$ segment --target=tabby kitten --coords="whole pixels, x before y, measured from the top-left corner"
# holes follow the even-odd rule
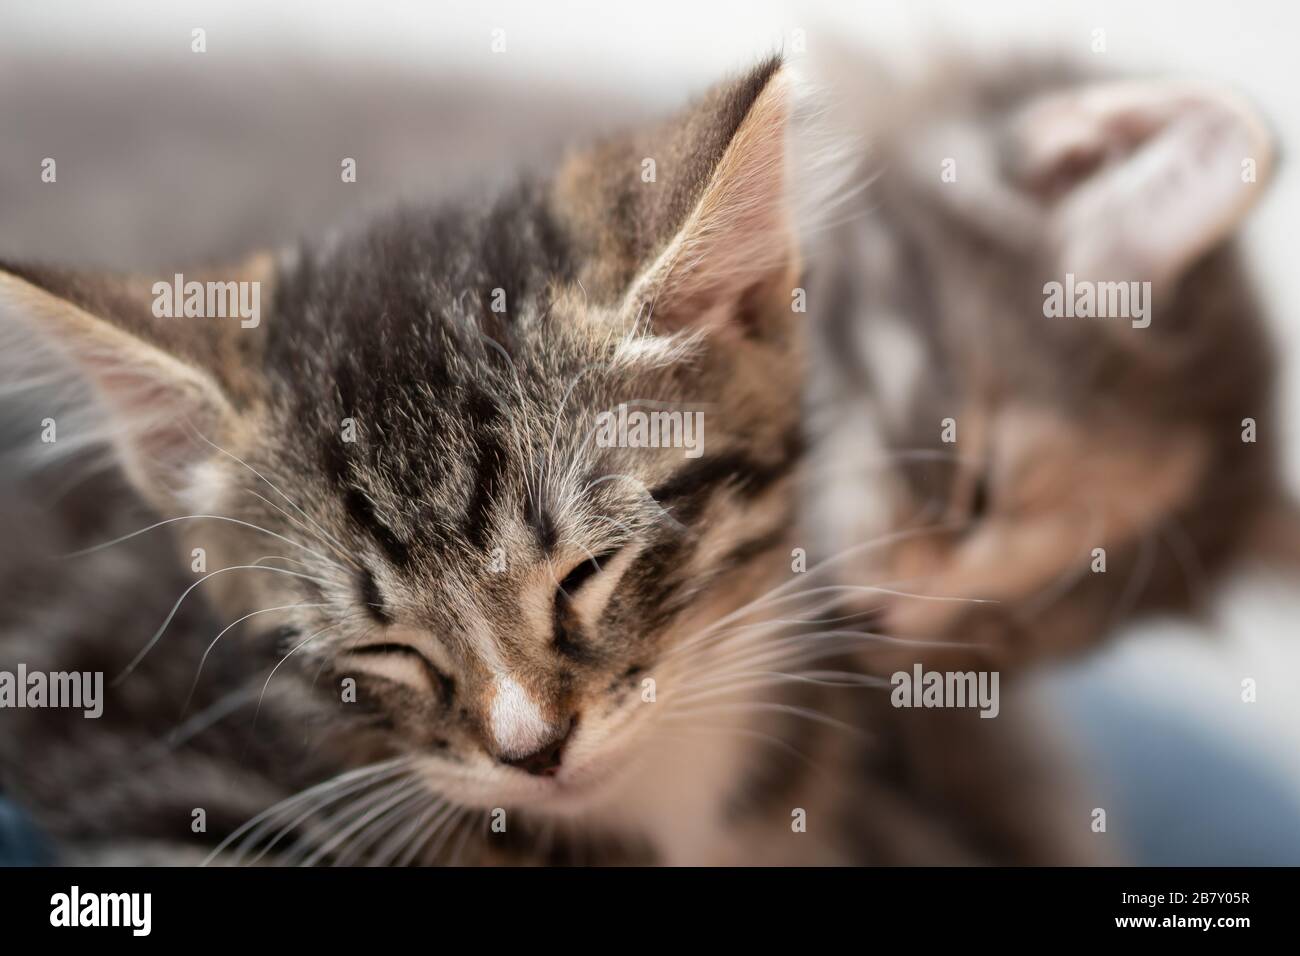
[[[638,820],[631,842],[653,844],[656,860],[710,852],[677,824],[694,814],[704,828],[733,787],[740,755],[726,732],[680,748],[641,744],[673,697],[707,699],[702,662],[719,652],[704,630],[790,576],[780,547],[792,529],[792,470],[800,446],[798,329],[788,304],[798,265],[784,198],[788,81],[772,60],[667,125],[573,156],[549,182],[527,182],[487,206],[401,210],[359,232],[218,278],[261,282],[263,313],[255,329],[233,321],[154,318],[153,277],[110,279],[10,266],[2,282],[6,323],[26,323],[79,365],[111,414],[123,470],[162,515],[201,515],[172,524],[185,554],[202,547],[210,571],[200,591],[234,627],[218,643],[244,642],[253,674],[266,659],[279,667],[264,689],[278,700],[291,739],[305,727],[316,759],[342,770],[366,765],[389,809],[499,808],[532,810],[544,819],[582,813],[596,825]],[[595,414],[620,406],[705,413],[707,454],[691,459],[679,448],[598,447]],[[111,664],[119,696],[130,697],[141,666],[186,637],[166,626]],[[152,692],[183,708],[188,681]],[[657,161],[657,176],[642,180],[643,156]],[[21,795],[32,783],[21,770],[12,785]],[[673,781],[662,800],[646,784]]]
[[[872,187],[859,215],[835,230],[812,260],[819,279],[810,421],[816,433],[811,524],[822,551],[859,550],[839,571],[846,581],[911,581],[911,589],[943,600],[886,597],[879,627],[893,635],[921,637],[951,645],[935,655],[1013,668],[1086,644],[1138,613],[1199,609],[1224,571],[1259,547],[1271,527],[1300,527],[1278,477],[1279,436],[1273,421],[1275,362],[1261,307],[1230,238],[1266,189],[1273,164],[1273,139],[1252,109],[1225,92],[1179,81],[1096,78],[1065,66],[1014,62],[996,67],[952,60],[925,82],[901,85],[881,74],[851,102],[872,132]],[[1048,296],[1069,282],[1081,290],[1092,283],[1122,282],[1130,296],[1130,315],[1068,318],[1051,311]],[[865,549],[861,543],[911,528],[890,547]]]
[[[260,282],[263,316],[254,328],[229,320],[155,318],[153,277],[104,277],[9,264],[0,278],[0,310],[7,328],[51,347],[93,385],[125,476],[169,524],[62,564],[88,580],[77,621],[57,620],[32,579],[6,625],[5,659],[104,669],[116,678],[101,725],[27,714],[3,747],[3,787],[35,810],[70,861],[213,858],[216,862],[1002,862],[1079,860],[1082,825],[1057,827],[1060,809],[1032,784],[1009,704],[997,722],[894,711],[880,682],[860,669],[863,649],[898,646],[865,627],[886,599],[889,627],[917,640],[901,652],[912,660],[948,622],[905,618],[911,605],[871,586],[912,572],[855,561],[883,532],[916,530],[897,489],[847,485],[888,511],[878,527],[855,522],[847,539],[806,531],[800,520],[805,331],[792,304],[802,287],[786,138],[793,103],[787,72],[771,60],[658,127],[604,142],[489,204],[405,209],[330,241],[186,279]],[[843,290],[870,274],[863,303],[904,296],[984,295],[1008,316],[978,314],[992,337],[1010,323],[1021,273],[979,257],[1000,224],[973,216],[954,229],[941,204],[902,176],[897,201],[917,204],[887,222],[904,253],[894,260],[813,258],[807,292],[816,317],[824,280]],[[598,441],[598,413],[621,407],[703,413],[704,454]],[[1134,528],[1198,502],[1190,494],[1212,452],[1171,428],[1167,455],[1135,441],[1122,457],[1170,470]],[[127,588],[185,594],[141,628],[127,611],[92,642],[94,602]],[[1047,197],[1058,180],[1051,123],[1024,150]],[[993,547],[977,534],[949,542],[943,572],[953,575]],[[907,408],[908,385],[840,426],[847,432]],[[902,311],[938,346],[956,309]],[[1012,511],[1035,540],[1061,522],[1045,497],[1040,520]],[[160,559],[162,533],[207,570]],[[991,393],[1005,400],[1040,395],[1016,376]],[[979,590],[926,568],[932,593]],[[118,548],[151,562],[153,577],[130,577]],[[830,328],[864,310],[826,297]],[[955,354],[987,367],[967,348],[932,355],[957,380]],[[1023,597],[1038,581],[1015,576],[995,596]],[[1121,334],[1103,355],[1139,353]],[[809,572],[792,568],[812,541]],[[1045,331],[1024,348],[1049,348]],[[913,442],[880,440],[885,453]]]

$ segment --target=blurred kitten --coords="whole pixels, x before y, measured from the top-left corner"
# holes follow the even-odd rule
[[[1224,91],[1173,80],[1097,78],[1057,64],[951,62],[923,82],[900,84],[877,72],[866,86],[859,61],[836,70],[846,115],[867,130],[874,183],[849,221],[834,230],[812,256],[816,375],[809,404],[816,460],[810,481],[814,539],[823,555],[858,550],[838,564],[843,582],[898,581],[897,588],[940,598],[868,597],[847,604],[880,609],[879,628],[891,635],[957,643],[991,666],[1014,668],[1091,643],[1133,614],[1199,608],[1217,579],[1270,529],[1297,526],[1279,483],[1273,353],[1256,295],[1231,240],[1248,212],[1265,192],[1273,164],[1273,140],[1252,108]],[[1103,310],[1107,291],[1134,294],[1126,315],[1064,318],[1048,299],[1053,292],[1094,285]],[[920,656],[972,659],[970,652],[883,648],[881,667]],[[863,546],[885,533],[909,532],[887,547]]]

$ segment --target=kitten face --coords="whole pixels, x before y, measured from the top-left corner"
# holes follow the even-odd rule
[[[797,397],[791,375],[785,391],[758,393],[749,365],[773,363],[780,352],[772,343],[734,343],[723,349],[619,327],[619,317],[561,286],[571,275],[563,264],[532,275],[516,268],[508,316],[491,312],[491,276],[477,273],[490,249],[472,246],[483,227],[455,213],[374,225],[373,231],[299,266],[309,275],[340,276],[367,262],[364,245],[383,237],[386,294],[401,308],[375,309],[369,291],[335,278],[291,290],[292,307],[268,343],[274,368],[294,370],[271,382],[255,442],[237,454],[250,468],[218,455],[204,483],[222,490],[217,501],[194,507],[231,515],[253,506],[256,524],[297,540],[308,530],[313,553],[288,552],[312,578],[267,575],[259,605],[325,604],[303,615],[284,649],[308,640],[295,654],[331,696],[347,676],[357,680],[359,710],[429,756],[433,774],[463,800],[552,795],[611,772],[647,711],[642,681],[663,677],[658,668],[681,613],[735,569],[734,552],[770,527],[739,524],[752,502],[773,489],[791,462],[786,452]],[[690,459],[683,448],[601,447],[596,414],[621,406],[703,414],[705,455]],[[517,237],[543,236],[549,212],[539,197],[520,194],[488,214]],[[463,237],[457,262],[438,258],[444,235]],[[280,488],[303,489],[290,506],[257,476]],[[517,252],[529,262],[545,261],[545,250],[523,246]],[[343,440],[351,418],[357,440]],[[449,300],[446,289],[470,290]]]
[[[797,457],[800,372],[788,302],[796,264],[784,210],[785,82],[773,61],[708,95],[678,119],[572,156],[551,182],[527,183],[486,206],[401,211],[340,239],[303,249],[260,276],[272,305],[256,330],[211,323],[183,328],[149,318],[146,280],[93,280],[28,269],[2,274],[5,316],[53,316],[54,344],[82,368],[115,416],[117,446],[136,485],[167,512],[219,516],[185,537],[223,565],[208,592],[233,619],[250,618],[243,641],[275,665],[266,686],[297,700],[323,743],[360,761],[412,755],[431,789],[463,804],[569,805],[625,767],[654,712],[642,681],[670,680],[693,666],[684,644],[703,626],[698,607],[720,614],[753,596],[748,564],[790,524],[788,474]],[[599,416],[622,407],[703,420],[702,449],[641,439],[601,430]],[[658,175],[643,178],[645,156],[658,159]]]
[[[1200,577],[1221,566],[1262,510],[1276,499],[1272,455],[1241,444],[1241,421],[1270,406],[1268,349],[1254,299],[1223,242],[1263,187],[1240,177],[1241,155],[1255,156],[1266,170],[1270,144],[1250,111],[1209,92],[1156,83],[1116,84],[1021,68],[956,84],[965,93],[905,109],[897,126],[882,124],[873,210],[835,236],[836,286],[825,288],[819,360],[838,372],[815,384],[828,478],[821,521],[829,550],[837,553],[892,533],[894,542],[863,557],[852,575],[922,595],[886,598],[881,627],[897,636],[967,645],[1003,667],[1095,639],[1137,607],[1178,607],[1197,601]],[[1069,275],[1080,280],[1137,283],[1148,313],[1081,319],[1047,314],[1045,292]],[[834,493],[836,487],[870,487],[869,508]]]

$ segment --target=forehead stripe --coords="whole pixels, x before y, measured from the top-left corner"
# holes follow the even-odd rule
[[[410,554],[407,545],[389,528],[379,519],[368,496],[358,488],[351,488],[344,494],[344,503],[350,517],[377,541],[387,558],[397,567],[404,568],[410,564]]]

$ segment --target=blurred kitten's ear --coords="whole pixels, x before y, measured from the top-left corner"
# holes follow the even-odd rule
[[[256,284],[245,301],[258,302],[257,328],[236,317],[173,316],[172,274],[164,280],[91,274],[52,269],[0,266],[0,334],[4,342],[4,376],[7,381],[37,387],[68,379],[67,368],[92,387],[77,404],[89,407],[68,409],[78,435],[65,425],[57,434],[56,443],[76,448],[107,438],[116,447],[127,476],[152,503],[165,507],[187,502],[197,467],[215,451],[204,439],[220,443],[228,439],[237,422],[236,405],[249,396],[251,353],[260,348],[260,301],[271,276],[271,258],[254,258],[239,268],[209,273],[203,278]],[[164,294],[167,308],[157,307]]]
[[[1181,82],[1133,81],[1087,85],[1045,95],[1025,109],[1013,124],[1015,175],[1021,186],[1053,206],[1051,229],[1064,271],[1115,278],[1173,279],[1202,254],[1229,236],[1261,195],[1274,165],[1273,137],[1251,106],[1223,91]]]
[[[691,328],[734,328],[752,334],[778,296],[787,310],[796,260],[794,234],[787,208],[786,169],[786,129],[791,109],[790,79],[775,57],[735,81],[716,88],[679,117],[648,132],[613,140],[569,160],[556,178],[555,201],[561,217],[585,247],[584,288],[604,302],[618,302],[623,315],[648,316],[655,329],[668,332]]]

